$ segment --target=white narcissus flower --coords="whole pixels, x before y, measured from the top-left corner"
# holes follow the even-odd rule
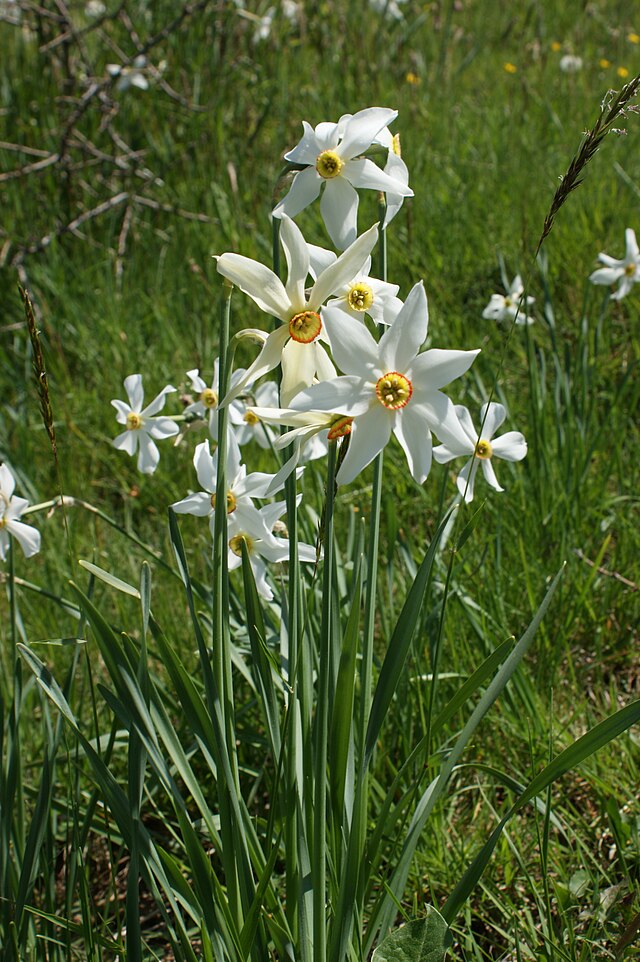
[[[6,464],[0,464],[0,559],[5,561],[10,543],[10,536],[14,537],[20,545],[25,557],[31,557],[40,550],[41,538],[39,531],[19,520],[29,505],[28,500],[14,496],[15,482],[14,476]]]
[[[251,297],[260,309],[282,321],[282,326],[269,334],[258,357],[223,401],[226,405],[236,398],[245,386],[282,364],[281,401],[287,406],[299,390],[311,384],[316,376],[322,379],[333,376],[333,368],[325,350],[319,342],[324,336],[319,310],[324,301],[359,274],[377,240],[378,228],[375,224],[321,272],[307,296],[306,283],[310,268],[309,249],[300,230],[289,217],[283,215],[280,236],[288,267],[288,275],[286,284],[268,267],[247,257],[233,253],[224,253],[217,258],[217,271]]]
[[[397,111],[386,108],[371,107],[360,111],[353,115],[343,115],[337,123],[323,122],[313,128],[303,121],[304,133],[298,144],[285,155],[285,159],[304,168],[296,173],[290,190],[272,212],[275,217],[286,215],[294,217],[315,200],[324,186],[320,207],[322,216],[332,241],[338,249],[345,250],[357,237],[357,213],[359,200],[356,188],[367,188],[403,196],[413,196],[413,191],[401,180],[383,171],[371,160],[361,156],[375,142],[381,131],[397,117]]]
[[[595,271],[589,277],[592,283],[603,285],[612,285],[620,282],[617,290],[610,295],[612,299],[620,299],[627,295],[634,284],[640,280],[640,254],[634,230],[628,227],[625,232],[626,253],[624,259],[618,260],[604,253],[598,254],[598,260],[606,266]]]
[[[408,187],[409,172],[406,164],[401,156],[400,136],[398,132],[393,136],[386,126],[376,138],[376,143],[379,143],[388,150],[388,157],[384,168],[384,172],[401,184]],[[384,229],[396,215],[402,206],[405,194],[396,192],[390,191],[386,193],[386,209],[383,225]]]
[[[208,421],[210,436],[217,441],[218,425],[218,408],[220,399],[219,394],[219,359],[215,359],[214,364],[214,375],[210,387],[200,375],[198,368],[186,372],[191,384],[191,389],[198,397],[197,401],[190,404],[183,410],[185,415],[193,414],[195,416]],[[238,402],[229,405],[229,422],[234,425],[241,425],[243,420],[242,404]],[[244,376],[244,370],[238,368],[231,377],[231,387]]]
[[[227,481],[226,502],[229,525],[236,522],[246,507],[253,507],[253,498],[263,498],[279,488],[271,486],[276,475],[258,472],[247,474],[247,469],[243,463],[238,443],[233,433],[229,431],[227,437],[227,456],[226,465]],[[214,529],[218,462],[217,451],[211,456],[208,440],[196,446],[193,460],[200,486],[203,490],[192,494],[171,506],[176,513],[183,513],[209,517],[212,534]]]
[[[514,321],[519,326],[531,325],[534,321],[533,317],[529,315],[528,310],[535,299],[530,296],[523,298],[524,288],[520,274],[517,274],[509,287],[506,295],[493,294],[487,307],[483,310],[482,318],[500,321]]]
[[[125,91],[130,87],[135,87],[142,90],[147,90],[149,86],[147,77],[144,72],[147,62],[145,55],[139,55],[134,60],[131,66],[125,66],[118,64],[106,64],[107,71],[111,77],[118,78],[115,86],[118,91]]]
[[[349,448],[337,476],[338,484],[348,484],[369,464],[395,434],[405,453],[412,476],[419,484],[426,480],[430,469],[432,451],[431,430],[443,441],[461,442],[464,438],[451,401],[439,389],[469,368],[479,351],[429,350],[420,354],[419,350],[427,335],[428,321],[427,297],[420,282],[413,287],[401,311],[377,344],[364,325],[354,325],[345,337],[343,312],[327,307],[324,316],[335,362],[346,375],[308,387],[293,400],[291,407],[300,410],[331,412],[353,418]]]
[[[284,501],[258,508],[246,507],[237,518],[231,517],[228,530],[228,567],[230,571],[242,565],[243,543],[246,547],[259,594],[267,600],[273,600],[273,593],[266,579],[267,570],[265,561],[276,563],[289,560],[289,543],[288,539],[275,536],[272,531],[287,508]],[[298,557],[300,562],[315,562],[317,558],[316,550],[312,545],[298,543]]]
[[[479,464],[488,484],[499,493],[504,490],[498,483],[491,461],[495,457],[514,462],[522,460],[527,454],[527,442],[520,432],[508,432],[493,441],[493,435],[506,418],[506,411],[503,405],[492,401],[482,407],[480,414],[481,428],[481,436],[475,429],[468,409],[461,405],[456,405],[455,410],[466,439],[460,443],[448,442],[435,448],[433,452],[434,458],[440,463],[446,463],[454,458],[471,455],[471,459],[465,464],[457,478],[457,488],[467,503],[473,501],[475,480]]]
[[[278,406],[278,385],[272,381],[266,381],[253,391],[253,398],[251,402],[246,398],[237,400],[230,405],[240,411],[240,422],[234,425],[235,436],[240,445],[253,441],[257,442],[263,449],[268,449],[275,443],[277,436],[273,430],[266,425],[258,415],[256,408],[270,408]]]
[[[172,385],[166,386],[146,408],[142,408],[144,397],[141,374],[133,374],[124,379],[124,386],[130,403],[115,399],[110,402],[117,411],[117,423],[126,426],[126,430],[115,438],[112,443],[118,449],[123,450],[133,456],[139,448],[137,467],[142,473],[153,474],[159,462],[159,451],[154,441],[174,436],[180,431],[174,420],[166,416],[158,417],[157,414],[164,406],[167,394],[177,391]]]

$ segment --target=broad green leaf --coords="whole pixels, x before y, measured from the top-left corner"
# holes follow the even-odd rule
[[[80,559],[78,562],[79,566],[85,569],[101,581],[113,588],[123,593],[138,599],[140,598],[140,592],[138,589],[96,565],[90,562]]]
[[[372,962],[443,962],[451,939],[447,924],[438,911],[432,906],[428,906],[427,915],[422,919],[412,921],[393,931],[387,937],[373,952]]]
[[[506,824],[524,805],[545,789],[560,776],[576,766],[640,720],[640,700],[637,700],[600,723],[562,752],[531,781],[525,790],[494,830],[459,882],[442,909],[442,914],[449,924],[455,917],[482,875]]]

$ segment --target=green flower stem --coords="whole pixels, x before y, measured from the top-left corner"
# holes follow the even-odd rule
[[[326,962],[326,830],[327,808],[327,759],[329,712],[329,683],[331,671],[332,637],[334,624],[332,598],[334,563],[333,521],[334,517],[336,458],[336,442],[329,443],[324,528],[324,550],[321,635],[318,668],[317,709],[316,715],[313,832],[313,962]]]
[[[213,589],[213,675],[219,699],[225,745],[234,784],[227,785],[220,772],[218,781],[222,853],[229,907],[239,926],[243,925],[238,873],[238,858],[235,849],[235,833],[241,829],[234,824],[233,805],[230,794],[233,790],[240,796],[234,720],[231,659],[230,654],[226,493],[227,486],[226,461],[228,408],[218,407],[218,435],[216,487],[218,507],[214,517],[213,565],[214,578]],[[230,375],[229,352],[229,333],[232,285],[225,281],[221,315],[219,357],[220,394],[223,398],[227,392]]]

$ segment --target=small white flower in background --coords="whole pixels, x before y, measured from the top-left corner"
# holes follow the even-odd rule
[[[135,87],[142,90],[148,90],[149,84],[145,71],[147,63],[145,55],[136,56],[131,66],[125,66],[117,64],[106,64],[107,71],[111,77],[118,78],[115,86],[117,91],[125,91],[130,87]]]
[[[356,188],[367,188],[403,196],[413,196],[413,192],[406,184],[380,169],[372,160],[360,156],[374,144],[381,131],[397,117],[397,111],[386,108],[371,107],[360,111],[353,115],[343,115],[337,123],[323,122],[313,128],[303,121],[304,133],[298,144],[285,155],[285,159],[304,168],[295,174],[290,190],[272,212],[275,217],[286,215],[293,218],[316,199],[324,185],[320,207],[322,216],[332,241],[338,249],[343,250],[353,243],[357,235],[357,213],[359,200]]]
[[[233,432],[228,432],[226,469],[227,477],[226,506],[229,526],[242,523],[243,511],[248,507],[254,508],[253,498],[266,498],[268,490],[270,495],[281,488],[284,482],[278,486],[273,485],[275,475],[258,472],[247,474],[247,469],[243,462],[238,444]],[[176,513],[190,514],[209,518],[211,531],[213,533],[215,517],[218,461],[217,451],[211,456],[208,440],[196,446],[193,462],[202,491],[193,493],[171,506]]]
[[[523,298],[524,288],[520,274],[517,274],[513,280],[506,294],[493,294],[488,305],[483,309],[482,318],[500,321],[514,321],[518,326],[531,325],[535,319],[529,314],[528,309],[535,299],[530,296]]]
[[[475,429],[468,409],[461,405],[455,405],[455,411],[467,440],[456,444],[449,442],[434,448],[433,457],[440,463],[446,463],[454,458],[471,455],[471,459],[465,464],[457,478],[457,488],[467,503],[473,501],[475,480],[479,464],[488,484],[499,493],[504,490],[498,483],[491,461],[495,457],[513,462],[522,460],[527,455],[527,442],[520,432],[508,432],[493,441],[493,435],[506,418],[506,410],[503,405],[492,401],[482,407],[480,414],[481,436]]]
[[[117,412],[117,423],[126,426],[126,430],[115,438],[112,443],[118,449],[125,451],[133,456],[139,448],[137,467],[142,473],[153,474],[159,462],[159,452],[153,439],[159,440],[178,434],[179,428],[175,421],[165,416],[155,416],[164,406],[167,394],[177,390],[170,385],[164,388],[146,408],[142,408],[144,397],[141,374],[134,374],[125,378],[124,385],[130,403],[115,399],[111,401]]]
[[[399,20],[404,19],[404,14],[400,6],[406,0],[369,0],[369,5],[375,12],[392,19]]]
[[[28,500],[14,496],[15,480],[10,470],[6,464],[0,464],[0,559],[5,560],[10,543],[10,536],[14,537],[20,545],[24,554],[27,558],[32,556],[40,550],[41,538],[39,531],[19,520],[29,505]]]
[[[106,5],[100,0],[89,0],[84,9],[85,15],[92,18],[97,18],[102,16],[106,13],[107,9]]]
[[[607,266],[598,269],[591,274],[589,279],[593,283],[601,285],[612,285],[619,282],[618,289],[610,295],[612,299],[620,299],[627,295],[634,284],[640,280],[640,254],[634,230],[628,227],[625,232],[626,251],[624,259],[618,260],[602,252],[598,256],[599,261]]]
[[[273,531],[287,507],[284,501],[258,508],[246,507],[239,518],[230,522],[228,533],[228,569],[233,570],[242,565],[243,543],[246,547],[256,582],[257,592],[267,600],[273,600],[273,593],[266,579],[267,569],[265,561],[276,563],[289,560],[289,539],[274,536]],[[315,546],[303,543],[298,543],[298,557],[301,562],[315,562],[317,557]]]
[[[208,421],[210,436],[217,441],[218,421],[219,389],[219,358],[214,361],[214,375],[210,387],[199,374],[199,369],[194,369],[186,372],[191,384],[191,391],[199,398],[184,409],[184,415],[191,415]],[[229,406],[229,422],[234,426],[243,424],[243,406],[238,402],[232,402]],[[231,387],[240,380],[245,373],[243,369],[237,369],[231,377]]]
[[[278,385],[272,381],[267,381],[262,384],[254,391],[252,400],[240,399],[233,401],[230,407],[235,407],[240,413],[239,421],[234,425],[235,435],[239,445],[243,445],[251,441],[256,441],[261,448],[268,449],[274,444],[277,438],[276,433],[263,422],[256,412],[255,407],[268,408],[278,407]]]
[[[581,57],[575,55],[567,54],[560,58],[559,64],[560,70],[566,73],[575,73],[581,70],[583,66],[583,61]]]
[[[467,371],[479,351],[431,350],[418,353],[427,336],[428,322],[427,300],[422,283],[414,286],[401,310],[378,344],[364,325],[356,324],[344,336],[344,312],[326,307],[324,317],[335,362],[346,375],[314,385],[300,392],[290,404],[295,410],[332,412],[353,419],[349,448],[337,475],[337,484],[348,484],[385,448],[393,432],[404,450],[412,476],[419,484],[426,480],[430,469],[432,451],[431,430],[443,441],[464,442],[464,437],[451,401],[439,389]]]
[[[288,216],[283,215],[280,236],[288,268],[286,286],[271,269],[249,258],[233,253],[224,253],[217,258],[217,271],[251,297],[260,309],[284,323],[268,335],[259,355],[222,402],[227,404],[241,393],[243,387],[266,374],[282,363],[281,401],[286,406],[302,388],[311,384],[316,374],[321,380],[332,376],[335,372],[326,352],[318,340],[326,339],[319,310],[324,301],[359,274],[377,240],[378,228],[375,224],[320,273],[307,296],[306,283],[310,270],[309,248],[299,228]]]

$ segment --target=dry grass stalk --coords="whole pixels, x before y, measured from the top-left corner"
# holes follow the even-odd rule
[[[37,326],[34,309],[28,293],[22,286],[18,285],[19,291],[24,305],[26,318],[32,349],[33,356],[32,360],[36,381],[42,419],[50,441],[56,465],[58,468],[58,460],[55,430],[47,376],[40,338],[40,333]]]
[[[630,102],[636,97],[640,88],[640,75],[636,75],[612,100],[615,91],[609,91],[601,106],[600,113],[593,127],[586,132],[578,152],[573,158],[555,194],[544,222],[543,230],[536,249],[536,256],[552,228],[556,216],[571,192],[577,188],[582,181],[581,174],[601,145],[605,137],[615,130],[614,123],[625,116],[627,112],[638,112],[640,108],[636,105],[630,106]]]

